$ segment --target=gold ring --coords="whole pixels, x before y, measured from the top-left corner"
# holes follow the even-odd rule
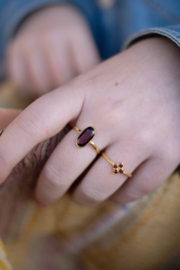
[[[131,176],[132,178],[132,174],[127,173],[124,169],[124,162],[118,163],[113,162],[104,152],[102,152],[102,156],[113,166],[113,174],[116,174],[121,173],[130,178]]]
[[[73,129],[77,131],[80,135],[78,137],[76,141],[76,145],[81,148],[87,146],[85,145],[90,144],[97,153],[98,154],[102,153],[101,152],[100,150],[92,140],[94,137],[96,133],[96,129],[93,127],[88,127],[84,130],[82,131],[76,126],[74,126]]]
[[[113,174],[121,173],[128,177],[132,177],[132,174],[127,173],[124,169],[124,164],[123,162],[119,163],[116,163],[111,160],[104,152],[101,152],[101,151],[92,140],[94,137],[96,133],[96,129],[93,127],[88,127],[85,129],[83,131],[76,126],[74,126],[73,129],[77,131],[79,134],[79,135],[76,141],[76,145],[81,148],[87,146],[85,145],[90,144],[96,152],[98,154],[102,154],[102,155],[113,167]]]

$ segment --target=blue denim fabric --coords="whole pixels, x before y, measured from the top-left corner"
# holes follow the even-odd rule
[[[102,58],[106,59],[122,50],[124,44],[124,48],[137,41],[144,38],[155,35],[162,35],[168,37],[179,46],[180,44],[180,0],[114,0],[112,4],[107,8],[105,4],[103,6],[103,0],[0,0],[0,74],[4,74],[4,57],[7,46],[18,28],[19,24],[31,13],[46,6],[57,4],[66,3],[74,5],[80,9],[85,16],[89,24],[100,53]]]

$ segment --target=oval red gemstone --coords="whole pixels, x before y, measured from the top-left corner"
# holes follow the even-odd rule
[[[118,173],[117,169],[116,171],[115,169],[114,173]]]
[[[95,129],[93,127],[89,127],[87,128],[81,133],[77,139],[77,144],[79,147],[83,147],[89,143],[93,138],[95,135]]]
[[[117,167],[116,163],[113,167],[113,168],[117,168]]]
[[[119,168],[120,166],[122,169],[123,165],[124,164],[119,164]]]
[[[123,170],[122,169],[119,170],[121,174],[122,172],[123,174]]]

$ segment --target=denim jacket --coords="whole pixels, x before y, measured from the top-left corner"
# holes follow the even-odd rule
[[[46,6],[61,4],[70,4],[79,8],[86,18],[89,24],[102,59],[107,59],[133,43],[153,35],[160,35],[168,37],[180,47],[180,0],[0,0],[0,74],[1,76],[5,74],[4,60],[7,46],[10,41],[16,32],[19,26],[28,15]]]

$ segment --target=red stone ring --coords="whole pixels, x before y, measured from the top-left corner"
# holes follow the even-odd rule
[[[104,152],[101,153],[101,151],[95,144],[92,140],[94,137],[96,133],[96,129],[93,127],[88,127],[82,131],[76,126],[74,126],[73,129],[77,131],[80,135],[78,137],[76,141],[76,145],[81,148],[87,146],[85,145],[90,144],[97,153],[97,154],[102,154],[102,155],[113,167],[113,174],[116,174],[121,173],[127,176],[128,177],[132,177],[132,174],[127,173],[124,169],[124,164],[123,162],[119,163],[116,163],[111,160]]]
[[[87,146],[85,145],[90,144],[97,153],[98,154],[102,153],[101,152],[100,150],[95,144],[92,140],[94,137],[96,133],[96,129],[93,127],[88,127],[82,131],[76,126],[74,126],[73,129],[77,131],[80,135],[78,137],[76,141],[76,145],[81,148]]]

